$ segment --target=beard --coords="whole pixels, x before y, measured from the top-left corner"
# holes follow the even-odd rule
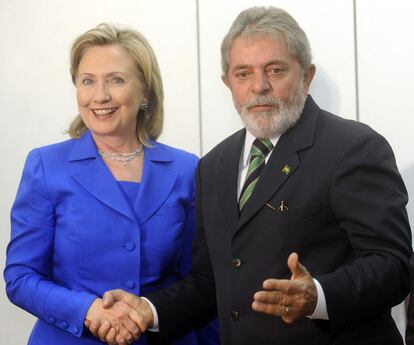
[[[257,138],[261,139],[268,138],[272,138],[281,135],[296,124],[299,119],[304,107],[307,95],[302,81],[300,82],[296,91],[290,99],[283,101],[271,95],[259,95],[251,98],[246,102],[240,106],[239,114],[243,123],[247,130]],[[271,110],[259,112],[250,112],[251,107],[264,104],[275,106]]]

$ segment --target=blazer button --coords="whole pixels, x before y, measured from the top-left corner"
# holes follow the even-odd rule
[[[48,318],[48,322],[52,324],[53,324],[57,321],[56,320],[53,316],[49,316]]]
[[[239,318],[240,317],[239,312],[235,311],[232,311],[230,315],[230,319],[233,321],[237,321]]]
[[[79,328],[76,326],[75,325],[72,329],[73,332],[76,336],[79,332]]]
[[[127,242],[125,246],[128,251],[133,251],[135,248],[135,244],[132,242]]]
[[[65,321],[64,320],[61,324],[61,325],[63,329],[67,329],[68,327],[68,323]]]
[[[234,258],[232,262],[234,267],[237,268],[241,267],[242,265],[242,261],[240,259],[236,258],[235,260]]]
[[[126,282],[126,287],[130,289],[136,288],[135,287],[136,285],[134,281],[130,280]]]

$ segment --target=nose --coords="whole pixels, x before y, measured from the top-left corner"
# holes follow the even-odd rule
[[[252,92],[256,94],[262,94],[267,92],[271,89],[271,85],[269,81],[269,79],[266,73],[262,72],[263,73],[257,73],[254,75],[252,87]]]
[[[102,82],[98,82],[96,85],[93,96],[93,101],[97,103],[105,103],[110,101],[111,99],[110,93],[109,92],[108,87],[104,81]]]

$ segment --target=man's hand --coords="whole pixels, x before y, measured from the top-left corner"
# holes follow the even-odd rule
[[[136,295],[132,294],[120,289],[108,291],[103,295],[103,308],[109,308],[117,302],[121,302],[126,304],[139,313],[141,319],[139,325],[142,332],[147,329],[153,327],[154,321],[154,317],[151,309],[148,302]],[[143,327],[145,328],[143,331]]]
[[[279,316],[287,323],[291,323],[306,316],[310,316],[314,312],[317,301],[317,291],[313,280],[310,274],[305,267],[300,264],[297,253],[290,253],[287,263],[292,275],[290,280],[284,279],[268,279],[263,282],[263,291],[256,292],[253,297],[252,309],[258,312]]]
[[[106,342],[111,345],[126,345],[138,340],[142,332],[140,328],[140,324],[141,316],[136,311],[126,304],[121,302],[117,302],[109,309],[104,309],[102,299],[97,298],[91,305],[87,313],[85,320],[85,325],[94,336],[98,337],[101,341]]]

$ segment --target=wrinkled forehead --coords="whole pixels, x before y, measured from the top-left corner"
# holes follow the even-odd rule
[[[274,35],[263,33],[255,33],[253,34],[249,33],[247,34],[241,34],[236,37],[232,43],[229,52],[228,60],[230,68],[236,64],[250,64],[250,61],[258,63],[261,61],[264,63],[275,60],[286,61],[297,61],[296,57],[292,55],[288,47],[287,42],[283,35]]]
[[[263,30],[259,31],[255,30],[255,32],[248,27],[242,32],[237,36],[236,36],[231,45],[230,50],[231,50],[236,40],[239,39],[244,40],[248,44],[252,44],[256,41],[266,41],[272,44],[275,44],[282,47],[286,49],[293,55],[289,46],[288,42],[284,33],[277,31],[268,32]]]

